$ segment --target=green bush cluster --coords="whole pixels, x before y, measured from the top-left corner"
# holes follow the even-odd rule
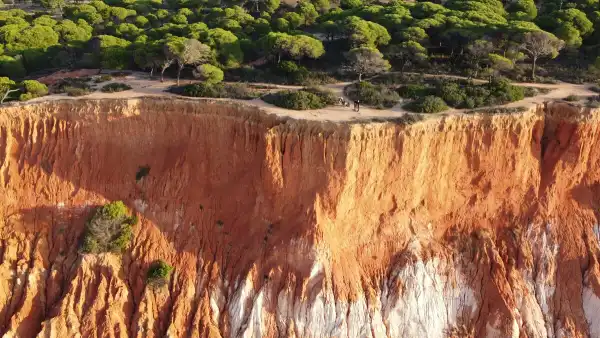
[[[114,78],[109,74],[104,74],[102,75],[101,75],[94,80],[95,83],[100,83],[110,81]]]
[[[363,104],[373,106],[379,109],[387,108],[391,108],[399,102],[400,98],[399,94],[395,91],[384,85],[370,83],[370,82],[363,81],[361,82],[355,83],[348,86],[344,89],[346,95],[352,100],[358,100]]]
[[[184,96],[193,97],[218,98],[229,98],[247,100],[253,99],[259,97],[259,92],[245,84],[217,83],[218,84],[198,83],[180,86],[171,87],[169,91],[176,94]]]
[[[457,108],[466,108],[470,109],[478,107],[500,105],[521,100],[525,97],[525,89],[522,87],[511,85],[509,81],[505,79],[495,79],[488,84],[482,85],[478,85],[450,80],[441,80],[436,83],[434,91],[435,95],[441,97],[449,106]]]
[[[87,95],[93,92],[93,88],[87,83],[92,79],[88,77],[82,78],[67,78],[63,79],[56,84],[52,86],[51,91],[54,93],[65,93],[69,96],[74,96],[74,97]]]
[[[120,83],[116,82],[115,83],[111,83],[103,86],[101,89],[102,92],[112,93],[115,92],[119,92],[128,90],[132,89],[132,87],[124,83]]]
[[[194,72],[194,76],[202,80],[207,84],[214,85],[223,81],[224,75],[223,71],[219,68],[215,66],[208,64],[203,64],[198,66]]]
[[[307,68],[299,66],[294,62],[288,61],[282,61],[273,69],[267,68],[261,69],[250,67],[243,67],[236,69],[229,69],[226,75],[226,80],[234,82],[261,82],[281,84],[311,86],[337,82],[336,79],[327,73],[322,71],[307,70]]]
[[[286,80],[282,81],[292,84],[310,86],[335,82],[335,79],[323,72],[319,72],[311,71],[305,67],[298,65],[292,61],[282,61],[277,66],[276,71]]]
[[[137,216],[129,216],[127,208],[122,201],[116,201],[107,204],[96,209],[95,213],[87,223],[82,241],[81,250],[84,253],[95,254],[107,252],[120,253],[126,249],[133,235],[132,227],[138,222]]]
[[[67,86],[63,88],[63,92],[70,96],[76,97],[83,96],[87,95],[92,93],[94,91],[90,88],[86,88],[70,86]]]
[[[267,94],[261,98],[266,102],[282,108],[297,110],[320,109],[325,107],[327,104],[323,101],[319,95],[303,90],[296,91],[283,91]]]
[[[445,101],[441,98],[433,95],[429,95],[418,99],[412,102],[405,106],[409,110],[419,113],[424,113],[429,114],[438,113],[448,109],[449,108]]]
[[[337,103],[337,99],[338,99],[334,93],[330,90],[321,88],[314,86],[309,86],[311,87],[306,87],[302,90],[313,94],[319,97],[324,104],[327,105],[333,105]]]
[[[425,96],[429,93],[429,89],[426,85],[422,84],[410,84],[402,86],[401,86],[398,90],[399,95],[403,98],[412,99],[417,99]]]
[[[162,260],[158,260],[153,262],[150,267],[147,273],[147,280],[149,285],[156,286],[161,286],[165,285],[168,281],[170,274],[173,269],[169,264]]]
[[[580,100],[582,98],[576,95],[569,95],[563,99],[566,101],[571,102],[575,102]]]
[[[26,101],[35,98],[47,95],[48,93],[48,89],[46,85],[35,80],[26,80],[21,83],[23,93],[19,97],[19,101]]]

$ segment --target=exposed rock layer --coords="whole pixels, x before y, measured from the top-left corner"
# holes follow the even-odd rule
[[[277,118],[247,107],[218,103],[157,99],[59,101],[5,108],[0,111],[0,186],[1,192],[0,333],[7,337],[503,337],[600,337],[599,231],[600,186],[600,124],[597,113],[563,104],[549,104],[519,115],[437,117],[414,123],[399,122],[330,124]],[[77,252],[79,238],[92,207],[110,200],[123,200],[141,216],[132,245],[124,255],[81,256]],[[150,262],[162,258],[176,267],[169,285],[163,289],[146,288],[145,275]],[[136,174],[141,166],[150,166],[150,174],[136,182]]]

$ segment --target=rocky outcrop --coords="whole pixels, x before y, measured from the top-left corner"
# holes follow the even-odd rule
[[[300,121],[268,115],[254,108],[220,102],[147,98],[131,100],[91,100],[57,101],[3,108],[0,112],[0,258],[0,334],[9,337],[547,337],[596,337],[600,335],[599,231],[600,183],[600,120],[597,112],[553,102],[519,115],[460,115],[366,123],[329,123]],[[141,217],[131,247],[122,255],[80,255],[77,250],[84,223],[95,206],[111,200],[122,200]],[[167,287],[146,288],[145,273],[153,260],[161,258],[176,267]],[[148,176],[135,180],[140,167],[150,167]]]

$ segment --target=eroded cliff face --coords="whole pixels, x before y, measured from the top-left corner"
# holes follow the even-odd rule
[[[9,337],[519,337],[600,337],[599,229],[600,194],[600,115],[556,102],[519,115],[437,117],[414,123],[398,122],[342,124],[306,122],[269,116],[255,109],[230,104],[153,98],[136,100],[60,101],[5,108],[0,111],[0,241],[0,334]],[[77,249],[84,223],[95,206],[111,200],[122,200],[141,215],[132,244],[124,255],[79,255]],[[175,267],[169,285],[163,289],[146,288],[145,277],[150,262],[163,258]],[[136,174],[141,166],[151,167],[149,175],[136,182]]]

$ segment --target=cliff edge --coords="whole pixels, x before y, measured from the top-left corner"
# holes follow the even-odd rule
[[[415,122],[409,119],[367,123],[332,123],[296,120],[265,114],[256,108],[221,102],[144,98],[44,102],[0,109],[0,221],[0,333],[5,337],[534,337],[600,337],[600,230],[597,223],[600,211],[600,112],[560,103],[541,104],[521,115],[452,115]],[[121,199],[141,217],[130,246],[124,254],[81,255],[77,252],[84,223],[97,205]],[[169,284],[161,289],[147,287],[145,279],[149,264],[159,258],[175,266]],[[149,168],[148,175],[138,180],[135,176],[143,166]]]

